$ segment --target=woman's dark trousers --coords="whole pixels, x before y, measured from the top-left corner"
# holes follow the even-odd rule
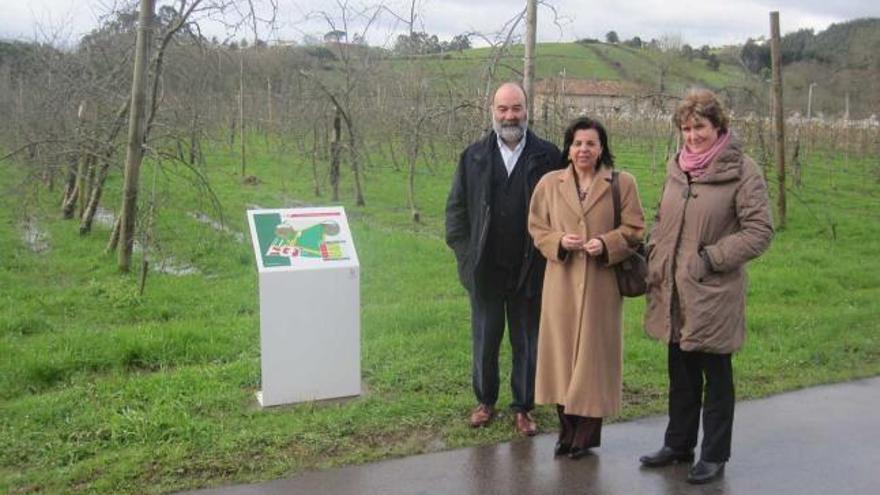
[[[696,351],[690,352],[681,350],[678,343],[670,343],[668,355],[668,371],[670,383],[669,396],[669,421],[665,436],[665,445],[677,451],[690,451],[696,446],[702,407],[703,435],[700,458],[709,462],[726,462],[730,456],[735,399],[731,358],[731,354],[716,354]]]

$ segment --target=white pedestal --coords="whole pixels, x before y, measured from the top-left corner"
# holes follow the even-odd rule
[[[262,390],[256,394],[262,407],[308,401],[353,396],[361,394],[360,357],[360,326],[359,265],[343,208],[304,208],[285,210],[251,210],[248,214],[259,271],[261,368]],[[320,234],[320,226],[328,223],[332,224]]]

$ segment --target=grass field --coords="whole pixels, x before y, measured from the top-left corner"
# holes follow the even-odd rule
[[[0,493],[154,493],[289,476],[305,470],[506,440],[515,436],[507,420],[486,429],[471,430],[464,420],[471,407],[469,314],[465,294],[456,281],[453,257],[442,241],[443,205],[454,164],[419,171],[416,188],[424,223],[413,226],[405,200],[405,173],[375,162],[364,174],[366,208],[345,201],[362,267],[362,371],[366,394],[351,401],[304,404],[261,410],[253,397],[260,384],[257,276],[249,243],[192,218],[195,211],[220,219],[205,191],[187,168],[167,162],[158,174],[153,163],[144,165],[141,186],[142,212],[154,197],[157,214],[149,245],[152,253],[195,266],[199,273],[182,276],[151,272],[144,296],[138,296],[136,275],[118,275],[114,258],[103,253],[109,231],[100,225],[91,236],[80,237],[74,224],[59,219],[58,195],[28,180],[28,171],[6,162],[0,180],[0,419]],[[880,311],[880,281],[874,256],[880,249],[880,187],[876,159],[815,152],[806,158],[802,189],[790,189],[788,228],[778,233],[768,253],[750,266],[749,336],[744,350],[734,358],[740,400],[811,385],[880,374],[880,344],[876,319]],[[311,194],[310,169],[288,151],[254,144],[248,168],[261,182],[242,186],[235,158],[215,150],[202,170],[222,205],[226,226],[244,234],[246,208],[330,203]],[[630,299],[625,306],[625,406],[620,419],[661,412],[665,403],[665,347],[645,337],[639,325],[644,302]],[[635,173],[650,217],[663,176],[651,173],[651,156],[642,143],[614,145],[620,167]],[[44,231],[48,251],[29,251],[22,236],[24,216]],[[545,432],[553,428],[554,416],[548,408],[538,409],[538,419]],[[111,184],[105,204],[118,205],[118,184]],[[509,372],[509,353],[503,345],[502,374]],[[509,390],[502,386],[501,405],[510,401]]]

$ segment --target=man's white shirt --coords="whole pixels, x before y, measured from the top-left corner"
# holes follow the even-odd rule
[[[497,142],[501,155],[502,159],[508,174],[508,178],[512,173],[514,168],[518,160],[521,155],[525,145],[527,136],[525,133],[522,138],[514,149],[512,150],[508,147],[500,137],[497,137]]]

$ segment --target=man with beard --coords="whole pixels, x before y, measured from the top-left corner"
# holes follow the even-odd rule
[[[499,389],[498,357],[506,319],[513,358],[511,380],[515,429],[522,435],[530,436],[536,434],[536,424],[530,413],[534,406],[534,391],[540,306],[545,260],[535,248],[527,229],[528,206],[534,187],[545,173],[563,166],[558,148],[529,131],[525,94],[520,84],[509,82],[498,87],[493,100],[493,130],[483,139],[469,146],[461,155],[446,205],[446,241],[455,253],[460,281],[469,293],[471,308],[473,365],[472,373],[473,387],[478,403],[470,416],[471,427],[487,426],[495,416]]]

